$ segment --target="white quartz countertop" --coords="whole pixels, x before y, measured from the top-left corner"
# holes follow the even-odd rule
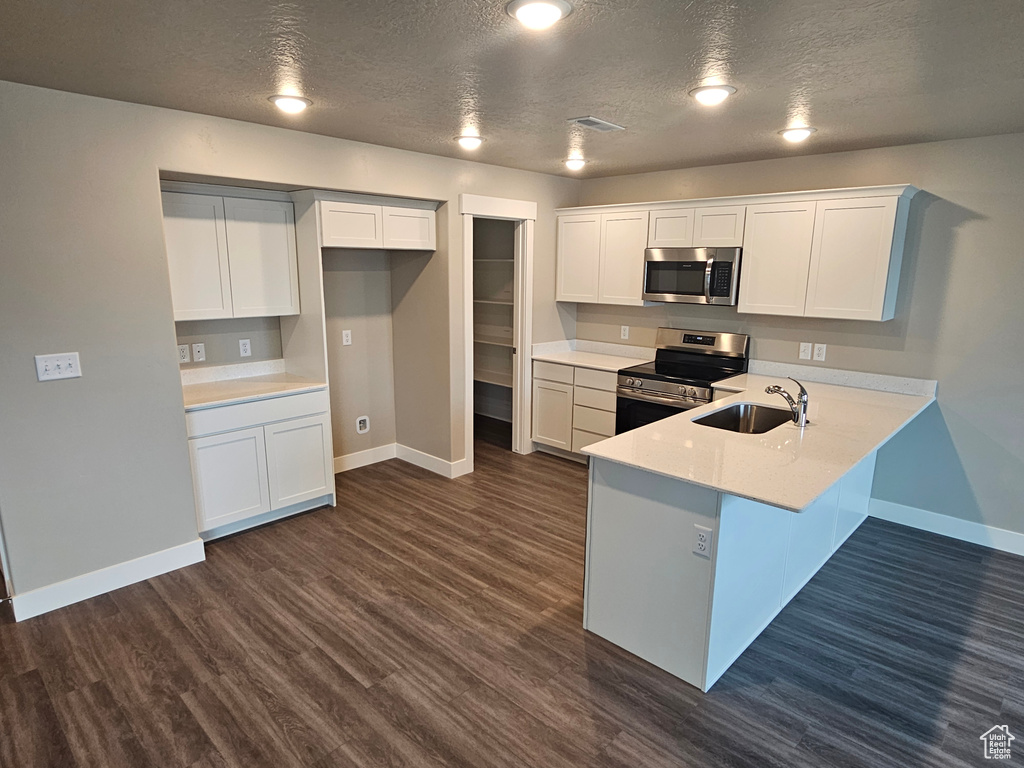
[[[277,373],[186,385],[182,387],[186,411],[252,401],[324,389],[328,386],[325,382],[312,380],[291,374]]]
[[[621,369],[647,362],[654,359],[653,351],[648,360],[638,358],[583,351],[561,351],[555,352],[533,354],[533,360],[569,365],[586,368],[607,371],[617,371]]]
[[[760,435],[741,434],[693,423],[694,419],[735,403],[750,402],[788,408],[782,397],[764,393],[766,385],[781,384],[793,395],[797,385],[781,377],[743,374],[716,384],[716,388],[743,390],[728,397],[584,447],[582,453],[796,512],[806,508],[864,458],[881,446],[934,401],[935,397],[902,394],[826,384],[804,382],[809,395],[809,425],[802,430],[790,422]]]

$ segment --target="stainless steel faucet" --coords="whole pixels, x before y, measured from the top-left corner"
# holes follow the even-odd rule
[[[793,423],[799,427],[805,427],[808,423],[807,417],[808,399],[808,393],[802,384],[792,377],[788,377],[798,385],[800,389],[799,394],[796,400],[784,389],[778,385],[773,385],[769,386],[764,390],[768,394],[779,394],[787,401],[793,413]]]

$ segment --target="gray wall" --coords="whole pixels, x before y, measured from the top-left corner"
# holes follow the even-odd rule
[[[328,364],[331,399],[334,453],[337,457],[393,443],[396,439],[392,332],[390,258],[388,251],[370,250],[323,249],[323,270]],[[360,436],[355,429],[356,418],[369,415],[371,428],[369,433]],[[343,330],[352,330],[352,345],[342,346]]]
[[[191,348],[192,343],[203,343],[206,357],[204,362],[191,362],[180,365],[184,369],[281,359],[282,355],[281,326],[279,317],[256,317],[195,321],[180,321],[175,324],[177,344],[188,344]],[[249,339],[251,354],[248,358],[241,358],[239,344],[241,339]]]
[[[938,379],[939,402],[882,450],[876,472],[874,493],[878,498],[1024,533],[1024,300],[1020,297],[1024,279],[1024,134],[719,166],[583,181],[580,204],[636,202],[909,182],[928,192],[914,200],[896,319],[885,323],[793,319],[740,315],[728,308],[658,307],[627,309],[578,305],[577,336],[617,342],[620,324],[633,325],[630,343],[653,344],[653,329],[662,324],[743,331],[752,334],[755,358],[798,363],[798,341],[827,343],[827,367]]]
[[[459,192],[537,201],[540,213],[537,224],[535,332],[537,341],[573,336],[575,309],[555,307],[554,296],[554,208],[577,203],[580,181],[371,146],[304,133],[0,82],[0,232],[0,464],[0,509],[15,591],[23,592],[194,540],[196,529],[160,205],[159,172],[391,195],[446,201],[439,212],[439,250],[428,259],[409,255],[393,271],[395,349],[410,344],[426,361],[404,443],[444,458],[464,457],[461,414],[465,400],[463,360],[453,352],[464,344]],[[79,350],[85,377],[76,380],[36,383],[33,354]],[[424,281],[413,286],[411,278],[418,270]]]

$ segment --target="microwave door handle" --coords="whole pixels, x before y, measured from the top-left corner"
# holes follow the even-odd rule
[[[712,268],[714,263],[714,258],[709,258],[706,263],[704,286],[704,291],[705,303],[710,304],[712,303],[711,290]]]

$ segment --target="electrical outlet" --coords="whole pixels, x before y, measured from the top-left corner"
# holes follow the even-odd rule
[[[365,434],[369,432],[370,428],[369,416],[361,416],[356,418],[356,430],[357,434]]]
[[[630,327],[626,325],[620,326],[620,338],[624,340],[629,340],[629,335]]]
[[[342,346],[348,346],[352,344],[352,334],[351,330],[342,330]]]
[[[186,363],[191,361],[189,346],[188,344],[182,344],[177,346],[179,358],[179,363]]]
[[[251,344],[249,339],[240,339],[239,342],[240,357],[250,357],[252,353],[251,352]]]
[[[812,356],[812,344],[807,342],[801,342],[799,345],[799,359],[804,360],[810,360]]]
[[[815,344],[814,346],[813,359],[816,361],[821,362],[825,361],[826,357],[826,344]]]
[[[200,362],[205,361],[205,343],[194,343],[192,346],[193,360],[196,362]]]
[[[713,545],[713,533],[712,529],[697,524],[693,525],[695,529],[694,536],[693,553],[699,556],[710,558]]]
[[[59,379],[82,377],[78,352],[64,353],[34,356],[38,381],[45,381]]]

